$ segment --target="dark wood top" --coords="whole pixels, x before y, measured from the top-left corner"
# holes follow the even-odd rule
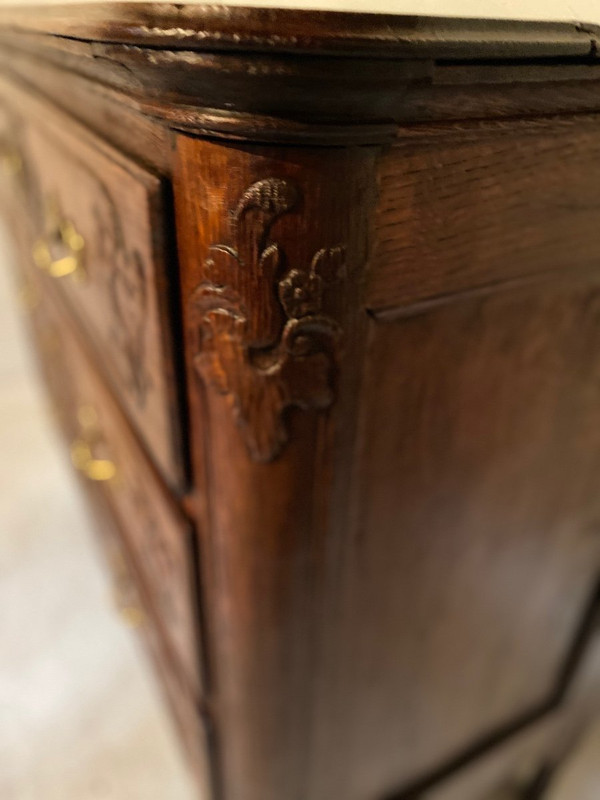
[[[224,50],[326,54],[345,56],[383,56],[393,58],[429,58],[458,60],[562,57],[567,58],[596,58],[600,27],[588,24],[442,18],[419,16],[203,5],[180,5],[164,3],[108,3],[6,7],[0,11],[0,28],[72,38],[78,40],[177,49],[216,51]]]
[[[64,94],[74,75],[93,81],[96,92],[113,92],[114,98],[179,130],[251,141],[309,142],[329,144],[382,142],[395,137],[399,123],[424,121],[597,111],[600,106],[600,27],[573,23],[500,21],[321,11],[152,3],[90,3],[69,5],[7,7],[0,9],[0,70],[52,95],[78,114]],[[43,61],[56,77],[40,68]]]

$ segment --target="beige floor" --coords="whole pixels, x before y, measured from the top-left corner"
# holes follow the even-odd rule
[[[109,583],[61,447],[49,422],[42,393],[33,369],[7,263],[9,250],[0,229],[0,800],[192,800],[196,798],[151,674],[130,632],[125,629],[111,606]],[[552,800],[600,800],[600,729],[592,734],[583,744],[551,793]]]
[[[0,800],[191,800],[195,796],[159,695],[136,644],[111,607],[108,577],[103,571],[82,504],[45,412],[43,397],[34,378],[20,320],[14,312],[11,279],[5,266],[4,238],[0,243]]]

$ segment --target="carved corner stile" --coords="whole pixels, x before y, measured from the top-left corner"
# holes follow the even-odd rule
[[[253,460],[266,463],[276,458],[286,443],[288,436],[284,416],[287,408],[326,409],[333,401],[337,349],[341,334],[338,324],[324,312],[324,293],[345,275],[345,250],[343,246],[319,249],[308,263],[289,263],[284,248],[270,237],[273,225],[281,216],[296,212],[302,198],[295,183],[286,179],[269,178],[253,183],[243,194],[231,214],[231,244],[217,243],[210,245],[203,272],[205,278],[189,298],[194,337],[194,368],[206,385],[228,398],[234,418]]]

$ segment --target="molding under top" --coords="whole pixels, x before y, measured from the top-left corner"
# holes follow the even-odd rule
[[[323,144],[382,142],[393,138],[399,123],[445,119],[542,113],[596,112],[600,106],[600,27],[573,23],[485,20],[213,5],[114,2],[65,5],[4,7],[0,9],[0,67],[6,72],[36,85],[41,61],[89,79],[145,114],[164,120],[173,128],[211,136],[257,141],[304,142]],[[557,100],[526,87],[536,83],[555,83]],[[465,90],[476,87],[465,103]]]

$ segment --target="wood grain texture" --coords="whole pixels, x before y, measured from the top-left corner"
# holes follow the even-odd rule
[[[334,664],[327,692],[337,698],[337,712],[324,723],[330,729],[321,751],[343,753],[314,797],[367,798],[413,782],[507,724],[544,705],[552,696],[598,574],[600,562],[599,505],[595,484],[600,458],[597,349],[600,343],[600,283],[590,278],[500,292],[485,298],[471,298],[403,320],[372,323],[360,412],[361,421],[354,488],[350,495],[354,518],[343,545],[336,634],[331,643]]]
[[[87,79],[63,68],[46,63],[43,70],[36,55],[13,50],[9,53],[0,47],[0,94],[4,102],[15,112],[42,120],[52,119],[61,114],[68,114],[76,126],[77,122],[85,124],[85,130],[99,134],[108,144],[158,174],[168,176],[171,170],[171,132],[166,125],[140,112],[137,105],[103,84]]]
[[[206,758],[211,759],[212,800],[490,800],[498,793],[528,790],[538,771],[556,763],[597,708],[597,644],[577,674],[600,560],[600,507],[595,484],[600,465],[599,399],[600,291],[597,242],[600,68],[596,28],[170,5],[109,4],[0,14],[0,167],[6,170],[0,201],[9,205],[28,260],[32,235],[52,234],[42,198],[54,195],[61,212],[76,223],[86,239],[88,284],[62,286],[28,273],[41,356],[62,424],[72,437],[90,434],[74,410],[95,401],[93,454],[115,457],[120,477],[93,492],[117,535],[149,620],[150,644],[206,789]],[[193,452],[193,490],[187,495],[178,430]],[[193,638],[203,633],[201,671]]]
[[[405,800],[414,800],[417,796],[423,800],[500,800],[502,791],[509,797],[528,800],[540,796],[527,791],[538,782],[538,776],[546,775],[549,785],[556,769],[575,748],[587,727],[595,723],[599,711],[600,641],[596,629],[588,639],[572,685],[562,703],[550,713],[529,725],[502,744],[479,756],[475,761],[432,788],[410,795],[405,795]]]
[[[293,118],[261,112],[251,113],[244,102],[249,90],[242,91],[234,108],[223,92],[223,86],[217,78],[217,94],[212,103],[227,102],[227,108],[208,108],[200,86],[196,87],[197,94],[183,102],[177,100],[172,91],[163,101],[139,93],[139,86],[130,76],[129,90],[113,88],[93,70],[97,63],[92,58],[88,79],[76,72],[72,63],[46,61],[43,70],[39,69],[39,48],[25,49],[14,47],[14,36],[0,48],[1,71],[29,90],[52,101],[46,104],[46,114],[55,106],[80,119],[119,148],[164,174],[171,172],[170,127],[225,138],[244,138],[255,142],[264,141],[345,144],[395,139],[398,122],[477,119],[592,112],[598,108],[598,72],[593,63],[561,65],[556,63],[526,68],[522,65],[455,65],[450,62],[437,63],[426,68],[411,66],[413,82],[403,84],[402,96],[387,112],[388,122],[381,118],[381,108],[376,119],[357,124],[357,104],[353,108],[353,122],[342,124],[331,121],[331,93],[328,102],[329,119],[317,121],[314,109],[304,116],[292,105]],[[321,77],[328,64],[314,64],[308,76],[327,94]],[[271,102],[288,94],[287,89],[271,93]],[[362,62],[349,72],[354,77],[365,68]],[[25,103],[22,91],[12,102]],[[5,83],[13,98],[18,89]],[[34,102],[34,95],[27,94],[27,104]],[[342,90],[339,85],[332,90],[338,95]],[[310,91],[307,98],[314,98],[315,93]]]
[[[376,245],[367,300],[370,309],[395,311],[430,303],[467,291],[486,290],[500,283],[521,282],[583,270],[595,271],[600,260],[597,218],[600,197],[593,165],[600,160],[599,124],[595,116],[577,120],[539,120],[466,124],[438,129],[406,131],[397,146],[388,149],[380,165],[379,181],[381,197],[376,224]]]
[[[83,488],[95,519],[99,542],[116,590],[121,594],[126,591],[125,599],[131,608],[141,611],[142,624],[137,628],[138,637],[151,663],[161,693],[167,705],[187,758],[187,764],[198,788],[198,800],[208,800],[213,797],[213,779],[211,731],[209,720],[199,707],[195,698],[165,651],[161,637],[151,622],[152,606],[151,598],[145,590],[138,572],[139,566],[126,546],[126,539],[104,497],[97,487],[84,483]]]
[[[441,19],[396,15],[343,14],[275,9],[220,8],[215,6],[118,3],[94,8],[73,6],[35,9],[23,13],[13,9],[0,14],[0,40],[5,70],[26,75],[34,85],[49,84],[44,75],[37,79],[28,64],[33,59],[87,78],[117,91],[124,101],[177,127],[212,135],[260,141],[287,141],[337,144],[345,142],[370,143],[393,139],[395,122],[473,116],[597,109],[597,93],[590,84],[597,81],[597,28],[584,25]],[[539,90],[543,79],[544,91],[533,93],[518,84],[535,84]],[[524,62],[509,81],[506,75],[519,59]],[[91,118],[97,122],[103,115],[91,113]],[[446,84],[458,81],[453,91]],[[473,91],[461,91],[468,84]]]
[[[114,517],[144,583],[165,645],[181,676],[181,680],[197,698],[201,695],[202,683],[197,591],[195,576],[193,534],[189,523],[175,504],[140,448],[119,407],[97,374],[95,367],[78,341],[78,330],[58,293],[45,285],[33,267],[26,265],[24,273],[30,286],[35,289],[37,301],[30,313],[42,362],[42,367],[57,418],[65,433],[76,465],[74,444],[86,448],[94,459],[108,459],[115,467],[114,478],[97,483],[106,508]]]
[[[284,248],[270,238],[271,228],[281,216],[292,212],[301,201],[295,182],[279,178],[267,178],[255,182],[243,192],[231,214],[234,246],[222,243],[211,244],[204,265],[204,279],[189,298],[188,326],[197,335],[192,347],[195,368],[206,385],[227,397],[235,420],[254,461],[270,461],[278,456],[288,437],[283,417],[289,408],[326,409],[333,401],[333,374],[341,331],[333,319],[323,313],[325,291],[345,278],[345,248],[341,245],[317,250],[308,264],[289,265]]]
[[[272,242],[287,259],[275,273],[263,267],[259,258],[247,257],[242,268],[234,258],[219,278],[225,296],[234,288],[245,301],[245,338],[268,351],[285,326],[285,299],[277,297],[277,285],[293,269],[309,273],[316,252],[343,246],[345,271],[333,290],[323,292],[320,312],[341,328],[337,349],[332,353],[333,387],[335,394],[352,370],[355,296],[366,258],[366,212],[372,200],[372,153],[368,150],[309,150],[225,147],[184,137],[179,140],[175,193],[180,249],[195,476],[198,485],[197,514],[204,532],[205,600],[213,679],[213,701],[225,797],[242,800],[305,796],[313,703],[313,685],[318,669],[317,625],[320,614],[320,560],[332,502],[330,480],[331,438],[344,436],[337,401],[326,408],[289,408],[285,418],[287,445],[269,463],[258,463],[249,451],[231,393],[224,393],[197,368],[198,358],[215,346],[198,327],[197,290],[215,278],[212,245],[236,246],[235,224],[241,198],[261,192],[265,181],[282,181],[297,188],[295,209],[277,216],[256,251],[264,254]],[[256,232],[265,232],[263,202],[252,208],[244,247],[254,250]],[[225,352],[230,343],[227,336],[216,345]],[[260,362],[253,367],[260,378]],[[223,297],[223,310],[231,308]]]
[[[181,491],[185,478],[173,361],[173,328],[168,300],[169,284],[177,274],[166,254],[163,190],[160,180],[91,136],[86,140],[70,127],[68,118],[26,120],[21,148],[28,172],[30,187],[29,215],[34,237],[48,248],[50,257],[59,258],[66,254],[60,235],[60,227],[67,220],[83,238],[83,266],[81,276],[47,277],[62,291],[93,342],[98,360],[169,484]]]

